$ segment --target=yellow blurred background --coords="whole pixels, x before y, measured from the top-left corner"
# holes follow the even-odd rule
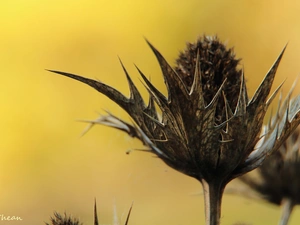
[[[117,57],[121,58],[139,89],[147,97],[133,62],[161,89],[165,91],[159,67],[151,51],[145,42],[144,37],[150,40],[161,52],[172,65],[187,41],[192,41],[204,33],[208,35],[216,34],[231,47],[233,46],[244,67],[249,93],[252,93],[288,41],[288,47],[280,66],[273,89],[287,78],[282,93],[287,93],[300,70],[300,21],[299,16],[300,4],[296,1],[267,1],[243,0],[214,1],[192,0],[188,1],[154,0],[150,1],[124,0],[107,1],[73,0],[14,0],[0,2],[0,96],[1,100],[0,183],[0,215],[21,217],[23,221],[6,221],[0,220],[0,224],[19,225],[44,224],[55,211],[71,213],[85,224],[93,224],[93,201],[97,198],[100,224],[112,224],[113,204],[117,207],[118,216],[124,221],[130,204],[135,201],[129,225],[176,224],[204,224],[204,215],[202,189],[197,181],[172,170],[152,155],[136,152],[126,155],[128,149],[142,148],[141,144],[118,131],[102,126],[95,127],[84,136],[80,136],[86,125],[75,120],[84,119],[94,119],[105,109],[124,119],[129,119],[128,115],[108,99],[89,87],[64,77],[49,73],[44,69],[52,69],[66,71],[97,79],[118,89],[125,94],[129,93],[126,80]],[[280,208],[268,204],[233,195],[224,195],[221,224],[232,224],[236,222],[259,225],[278,223]],[[300,221],[299,208],[295,208],[290,224],[295,225]],[[294,92],[299,91],[299,84]]]

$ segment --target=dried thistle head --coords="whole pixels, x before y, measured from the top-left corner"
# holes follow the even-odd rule
[[[80,223],[79,220],[70,216],[67,216],[66,212],[64,215],[64,216],[56,212],[54,212],[54,217],[52,217],[50,218],[51,222],[51,224],[46,223],[46,225],[83,225],[83,223]],[[99,225],[98,218],[96,201],[95,200],[94,209],[94,225]],[[128,225],[128,223],[132,208],[132,204],[127,215],[127,217],[124,225]],[[116,210],[114,210],[114,225],[119,225],[118,218],[117,220]]]
[[[93,87],[111,99],[123,108],[132,118],[137,125],[131,125],[110,114],[90,122],[108,125],[124,131],[133,137],[140,139],[151,151],[157,155],[171,167],[199,180],[210,180],[219,177],[228,181],[237,176],[256,168],[268,152],[278,148],[291,131],[300,121],[298,107],[293,112],[288,111],[288,121],[285,121],[283,130],[278,130],[277,125],[281,122],[280,117],[271,130],[279,131],[276,138],[272,136],[263,139],[263,143],[254,152],[254,148],[261,137],[261,130],[266,111],[278,90],[268,99],[276,71],[284,51],[280,55],[251,99],[249,101],[243,72],[237,68],[238,62],[232,50],[228,48],[215,37],[204,36],[192,44],[188,44],[186,51],[181,53],[174,69],[170,66],[159,52],[148,42],[160,65],[168,91],[167,97],[157,90],[140,70],[138,69],[150,96],[147,106],[122,64],[130,89],[130,98],[126,97],[115,89],[100,82],[72,74],[56,71],[51,71],[80,81]],[[158,105],[162,113],[160,120],[154,102]],[[261,150],[270,141],[272,145],[272,149]]]
[[[215,37],[204,36],[193,43],[189,43],[185,51],[181,53],[176,62],[175,68],[171,67],[157,49],[148,42],[160,65],[169,96],[164,96],[146,77],[141,70],[137,68],[150,95],[148,104],[145,103],[122,63],[121,63],[128,81],[130,92],[129,99],[115,89],[101,82],[68,73],[57,71],[51,71],[77,80],[89,85],[108,97],[124,109],[136,123],[132,125],[110,114],[89,122],[92,124],[104,124],[126,132],[131,136],[140,139],[146,147],[171,167],[200,181],[210,196],[205,199],[215,198],[220,201],[224,187],[231,180],[236,177],[252,170],[259,166],[268,154],[277,149],[300,122],[299,99],[289,102],[289,96],[280,109],[285,110],[286,116],[276,118],[267,133],[261,133],[264,117],[268,108],[279,88],[268,98],[276,71],[283,54],[284,49],[267,74],[251,99],[249,101],[243,71],[238,68],[238,62],[232,49],[227,49],[225,45]],[[162,116],[158,115],[154,102],[159,106]],[[219,217],[219,207],[214,214]]]
[[[286,224],[294,206],[300,204],[300,176],[299,178],[300,170],[300,125],[273,155],[267,158],[263,163],[256,171],[257,172],[256,176],[243,176],[239,179],[259,193],[262,198],[273,204],[282,205],[283,209],[281,221]]]

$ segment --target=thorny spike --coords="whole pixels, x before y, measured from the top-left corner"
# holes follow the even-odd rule
[[[169,125],[171,126],[176,129],[176,131],[176,132],[180,132],[178,131],[180,130],[175,128],[178,128],[178,126],[175,119],[173,115],[168,107],[166,102],[163,102],[159,101],[159,100],[155,94],[156,93],[153,93],[151,89],[145,85],[144,85],[150,95],[153,96],[153,97],[161,110],[163,114],[162,116],[165,116],[169,119],[167,120],[171,123]],[[164,121],[160,122],[163,124],[164,124]]]
[[[292,132],[298,127],[293,124],[299,124],[300,120],[300,96],[298,96],[287,104],[289,104],[289,110],[284,113],[285,114],[289,114],[287,115],[288,119],[288,122],[285,124],[281,125],[282,122],[283,124],[286,120],[286,117],[282,118],[281,121],[278,122],[281,127],[279,139],[277,141],[276,145],[276,149],[279,148],[282,143],[289,135]],[[296,112],[293,111],[296,109]]]
[[[185,140],[187,140],[187,137],[182,116],[182,110],[187,110],[182,108],[182,104],[189,99],[188,91],[186,86],[181,78],[175,71],[168,63],[158,50],[147,40],[146,41],[154,53],[160,65],[167,89],[168,93],[168,105],[165,110],[167,109],[167,116],[172,118],[171,122],[174,126],[182,135]],[[148,87],[153,90],[152,86],[147,83]],[[143,76],[144,81],[146,81]]]
[[[283,105],[284,105],[288,102],[290,101],[292,94],[297,84],[298,80],[300,76],[300,75],[298,75],[295,81],[294,81],[292,86],[288,94],[287,95],[287,96],[282,104]]]
[[[147,44],[148,44],[154,53],[160,65],[165,82],[167,87],[168,95],[168,100],[171,101],[171,99],[178,97],[177,95],[180,95],[179,90],[180,90],[183,95],[187,100],[188,98],[188,92],[186,87],[183,81],[182,80],[174,70],[167,62],[165,59],[157,49],[146,39]],[[173,93],[172,92],[176,90],[178,91]]]
[[[293,98],[289,107],[290,109],[290,113],[289,122],[293,121],[291,120],[297,118],[298,115],[300,110],[300,96],[295,97],[294,100]]]
[[[92,87],[101,93],[105,95],[116,103],[120,106],[126,111],[128,112],[128,106],[129,98],[128,100],[125,96],[115,89],[107,85],[97,81],[77,75],[69,73],[53,70],[47,70],[50,72],[56,73],[62,75],[79,81],[88,85]]]
[[[244,71],[244,67],[242,70],[243,87],[242,87],[244,90],[245,100],[248,105],[249,102],[248,93],[247,92],[246,81]]]
[[[284,102],[286,101],[284,100],[283,99],[282,91],[279,93],[279,97],[277,107],[276,115],[274,117],[270,118],[272,127],[275,126],[276,122],[280,119],[281,110],[280,110],[282,106],[283,105],[285,105],[281,102],[285,101]]]
[[[243,71],[242,72],[241,79],[239,96],[238,97],[238,101],[236,106],[234,115],[244,115],[246,111],[246,107],[248,103],[247,100],[246,94],[245,93],[247,92],[245,88],[245,83]]]
[[[199,96],[197,100],[198,100],[198,105],[199,109],[204,109],[205,107],[205,103],[203,95],[202,84],[201,85],[202,80],[202,76],[200,66],[200,54],[198,49],[197,54],[197,56],[195,70],[193,82],[191,87],[189,95],[192,95]]]
[[[226,119],[225,123],[226,121],[226,132],[228,132],[229,125],[228,122],[231,117],[232,119],[234,115],[226,98],[225,94],[223,92],[223,96],[225,107]]]
[[[286,113],[285,124],[285,125],[289,125],[289,121],[290,123],[289,118],[289,114],[290,110],[289,112],[290,104],[289,105],[290,101],[290,99],[287,105],[285,115]]]
[[[151,111],[155,112],[156,115],[156,113],[155,106],[153,97],[150,95],[149,98],[147,108],[148,109]]]
[[[94,121],[84,120],[79,120],[82,122],[86,122],[90,124],[81,132],[80,137],[83,137],[90,129],[91,131],[91,129],[96,123]]]
[[[210,107],[216,108],[217,102],[218,104],[218,99],[223,88],[227,80],[228,79],[224,79],[223,83],[222,83],[217,92],[214,96],[210,103],[205,107],[208,108],[212,108]]]
[[[96,200],[95,198],[94,209],[94,225],[99,225],[98,221],[97,210]]]
[[[127,71],[120,58],[119,59],[120,63],[126,76],[129,86],[130,90],[130,100],[132,100],[136,102],[136,104],[141,105],[145,107],[144,105],[145,105],[143,100],[139,92],[134,84]]]
[[[162,128],[164,128],[164,124],[162,123],[158,120],[150,115],[146,113],[143,114],[145,115],[150,119],[152,119],[150,120],[154,122],[154,123],[158,125]]]
[[[182,132],[178,125],[176,120],[174,117],[173,113],[171,112],[166,99],[164,95],[159,92],[151,83],[139,69],[137,68],[139,72],[146,84],[145,87],[148,91],[150,95],[152,95],[154,99],[162,111],[169,119],[170,125],[172,125],[175,129],[178,132]],[[180,133],[177,134],[180,135]]]
[[[247,138],[249,140],[254,140],[258,138],[258,134],[263,124],[263,120],[265,116],[267,110],[267,106],[266,101],[271,89],[272,84],[279,64],[284,53],[286,46],[284,48],[275,62],[269,71],[256,91],[253,98],[252,98],[248,104],[247,109],[247,113],[246,113],[249,121],[251,121],[255,120],[256,123],[248,124],[249,134]],[[246,153],[249,154],[251,150],[254,146],[252,142],[246,141],[249,143],[247,147],[250,151]]]
[[[163,113],[167,115],[168,108],[167,104],[167,99],[150,83],[144,75],[142,75],[143,78],[146,83],[147,84],[143,84],[144,86],[147,90],[149,94],[154,100],[157,104]],[[154,90],[150,89],[152,88],[148,86],[153,86],[151,87],[155,89]]]
[[[272,125],[273,111],[273,109],[271,109],[270,116],[268,122],[268,129],[270,129]]]
[[[223,133],[224,132],[227,134],[228,130],[229,123],[232,119],[236,118],[234,116],[228,119],[229,120],[225,119],[227,120],[223,122],[220,124],[214,126],[216,127],[214,127],[216,131],[222,131],[222,130],[226,125],[226,129],[225,131],[223,129]]]
[[[202,93],[201,78],[200,61],[199,51],[198,49],[197,54],[195,69],[194,76],[192,85],[190,91],[189,95],[191,95],[195,92],[197,92],[197,89],[200,89],[199,93]]]
[[[145,110],[143,111],[146,113],[157,120],[158,120],[158,117],[157,112],[155,106],[154,100],[152,96],[153,95],[149,95],[149,99],[148,104]]]
[[[132,210],[133,205],[133,201],[132,204],[129,210],[126,220],[125,225],[128,225],[129,218]]]
[[[280,91],[285,81],[283,81],[272,94],[268,100],[267,99],[266,106],[269,107],[272,102],[277,95],[279,91],[279,89]]]
[[[262,82],[259,86],[249,104],[249,105],[252,104],[258,105],[266,101],[266,99],[271,89],[272,84],[278,67],[286,48],[286,46],[285,46],[273,65],[267,74]]]
[[[163,94],[155,88],[152,84],[146,77],[138,67],[136,67],[136,68],[145,82],[146,84],[147,85],[143,85],[149,90],[150,90],[151,95],[153,96],[157,103],[157,104],[162,103],[165,105],[167,105],[167,100]]]

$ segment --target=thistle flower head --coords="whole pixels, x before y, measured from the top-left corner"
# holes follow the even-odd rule
[[[235,59],[235,54],[215,37],[204,36],[192,44],[188,43],[186,51],[182,52],[176,62],[176,68],[172,68],[156,48],[148,42],[160,65],[168,92],[168,96],[164,96],[146,77],[137,67],[150,96],[148,104],[145,103],[122,63],[121,63],[128,81],[130,90],[130,97],[128,98],[115,89],[101,82],[64,72],[52,71],[59,74],[78,80],[91,86],[111,99],[124,109],[132,118],[136,124],[132,125],[110,114],[90,122],[108,125],[124,131],[133,137],[137,137],[154,153],[170,166],[175,169],[199,180],[223,179],[226,183],[235,177],[256,168],[263,160],[268,153],[277,148],[299,122],[299,109],[294,107],[288,107],[290,103],[294,105],[299,101],[285,104],[285,108],[295,108],[292,112],[287,110],[288,120],[284,121],[283,128],[279,130],[280,119],[274,122],[271,133],[256,150],[254,148],[260,139],[263,120],[268,107],[278,90],[267,100],[276,71],[284,51],[279,56],[252,97],[249,101],[243,72],[237,68],[239,60]],[[158,114],[154,102],[158,105],[162,113],[160,118]]]

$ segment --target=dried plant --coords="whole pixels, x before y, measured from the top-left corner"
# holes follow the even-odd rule
[[[282,206],[282,215],[279,224],[283,225],[287,224],[294,206],[300,204],[300,140],[300,125],[276,152],[265,160],[261,167],[256,170],[257,174],[256,176],[248,176],[248,175],[240,177],[241,182],[242,181],[258,192],[262,198],[273,204],[280,205]]]
[[[82,225],[84,224],[80,223],[78,219],[76,218],[72,218],[71,216],[67,216],[66,212],[65,214],[64,212],[64,216],[63,216],[60,214],[56,212],[54,212],[54,217],[52,217],[50,218],[51,222],[50,224],[48,223],[45,224],[48,225]]]
[[[231,180],[256,168],[262,163],[266,156],[278,148],[300,122],[299,98],[289,101],[290,95],[279,108],[285,112],[285,116],[277,118],[269,128],[260,133],[266,112],[280,87],[268,98],[276,71],[283,54],[283,50],[252,97],[249,101],[243,71],[238,68],[239,60],[235,59],[235,55],[232,49],[227,49],[225,45],[219,41],[217,37],[204,36],[198,39],[196,43],[189,43],[186,50],[179,55],[175,68],[171,67],[157,49],[148,42],[160,65],[169,96],[164,96],[146,77],[141,70],[137,68],[150,95],[148,104],[145,103],[122,63],[121,63],[128,81],[130,90],[130,97],[128,98],[115,89],[101,82],[65,72],[50,70],[52,72],[69,77],[89,85],[108,97],[124,109],[136,123],[130,124],[109,113],[94,121],[90,121],[91,125],[102,124],[127,132],[130,136],[138,138],[147,147],[149,151],[155,154],[169,166],[200,181],[204,189],[205,203],[206,224],[215,225],[220,223],[221,203],[224,188]],[[162,115],[155,109],[158,105]]]
[[[66,212],[63,216],[56,212],[54,212],[54,217],[51,217],[50,220],[51,220],[51,224],[46,223],[46,225],[83,225],[83,223],[80,223],[78,219],[74,218],[70,217],[72,216],[67,216]],[[97,211],[96,201],[95,200],[94,209],[94,225],[99,225]],[[119,225],[118,218],[117,220],[116,210],[114,210],[114,220],[113,225]],[[128,223],[132,208],[132,204],[127,215],[127,217],[124,225],[128,225]]]

